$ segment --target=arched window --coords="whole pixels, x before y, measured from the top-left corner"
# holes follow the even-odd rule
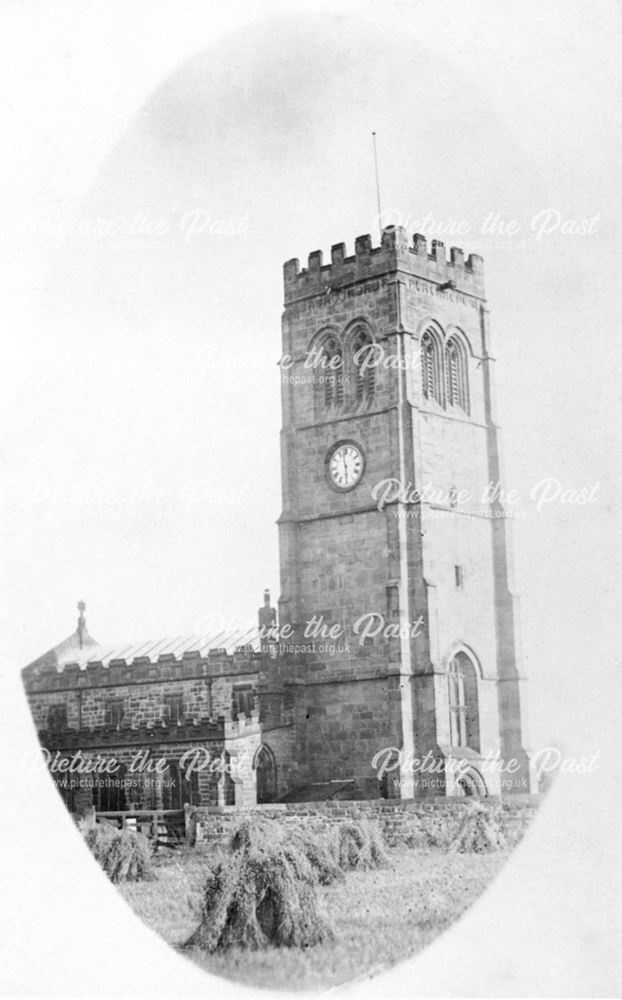
[[[373,340],[365,327],[361,326],[355,329],[351,342],[351,347],[354,401],[357,405],[370,402],[375,394],[376,382],[376,368],[373,344]]]
[[[274,801],[277,793],[276,776],[276,764],[272,750],[266,744],[262,744],[257,751],[253,762],[253,766],[256,771],[256,790],[257,804],[266,803]]]
[[[450,727],[450,744],[455,747],[468,747],[476,751],[480,751],[479,717],[477,679],[475,667],[469,656],[464,652],[458,652],[450,662],[448,672]]]
[[[423,335],[421,342],[421,363],[423,395],[428,399],[433,399],[442,405],[441,373],[440,354],[437,340],[434,334],[428,330]]]
[[[316,389],[316,399],[320,408],[324,410],[337,410],[343,406],[344,400],[343,352],[338,338],[333,334],[328,334],[313,353],[313,370]]]
[[[231,757],[228,751],[223,753],[224,763],[222,774],[222,804],[226,806],[234,806],[236,803],[236,797],[235,784],[231,772],[232,768]]]
[[[469,412],[469,402],[466,357],[462,344],[454,337],[450,337],[445,348],[446,396],[448,404],[460,408],[467,413]]]
[[[183,809],[185,804],[198,805],[198,774],[194,769],[189,778],[181,771],[178,762],[170,759],[162,773],[162,809],[179,810]]]
[[[120,764],[117,771],[111,774],[103,773],[94,775],[93,804],[97,812],[112,812],[125,811],[127,807],[126,789],[125,785],[126,769],[125,765]]]

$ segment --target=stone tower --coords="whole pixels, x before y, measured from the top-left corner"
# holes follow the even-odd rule
[[[520,652],[516,599],[512,591],[508,525],[499,496],[501,477],[500,434],[495,415],[492,348],[481,258],[453,247],[447,261],[444,244],[416,235],[410,244],[403,228],[387,227],[377,248],[366,235],[356,239],[354,256],[347,256],[343,243],[333,246],[329,265],[318,250],[310,254],[306,269],[295,259],[285,263],[282,376],[282,514],[279,520],[281,585],[279,622],[291,626],[289,700],[294,706],[297,775],[301,782],[352,781],[359,795],[463,794],[529,790],[529,768],[522,737]],[[483,762],[497,757],[505,761],[509,771]]]

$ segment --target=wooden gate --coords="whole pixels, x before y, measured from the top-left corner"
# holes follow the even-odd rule
[[[185,814],[184,810],[151,810],[117,811],[111,812],[105,811],[97,812],[93,809],[95,822],[107,822],[119,829],[125,828],[143,834],[153,841],[155,847],[162,846],[173,848],[185,842],[186,832]]]

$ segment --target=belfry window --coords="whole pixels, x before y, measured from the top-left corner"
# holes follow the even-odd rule
[[[375,394],[376,370],[374,354],[373,341],[368,332],[362,327],[358,327],[355,331],[351,344],[352,364],[353,364],[354,398],[357,405],[364,402],[369,402]]]
[[[433,399],[442,404],[441,380],[440,375],[440,359],[438,345],[436,338],[430,331],[426,331],[421,340],[421,359],[422,385],[424,396],[428,399]]]
[[[447,342],[445,350],[446,397],[449,405],[457,407],[468,413],[469,409],[468,390],[465,355],[462,346],[455,337],[451,337]]]
[[[450,722],[450,744],[455,747],[467,747],[479,751],[480,745],[477,679],[474,665],[466,653],[460,652],[450,662],[448,672],[448,686]]]
[[[325,339],[321,346],[314,365],[316,382],[321,390],[319,394],[325,409],[340,409],[344,402],[344,388],[343,355],[340,344],[336,337],[331,335]]]

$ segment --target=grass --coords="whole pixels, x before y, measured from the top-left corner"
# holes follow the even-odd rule
[[[386,868],[348,872],[342,881],[318,888],[321,907],[335,930],[335,940],[306,949],[269,947],[255,951],[235,947],[211,954],[199,950],[184,953],[210,973],[261,987],[316,990],[371,976],[420,951],[452,923],[480,895],[506,861],[507,851],[482,854],[449,854],[439,850],[390,849]],[[139,917],[173,946],[180,947],[198,926],[207,866],[214,858],[202,847],[161,860],[156,866],[154,881],[122,884],[117,888]]]

